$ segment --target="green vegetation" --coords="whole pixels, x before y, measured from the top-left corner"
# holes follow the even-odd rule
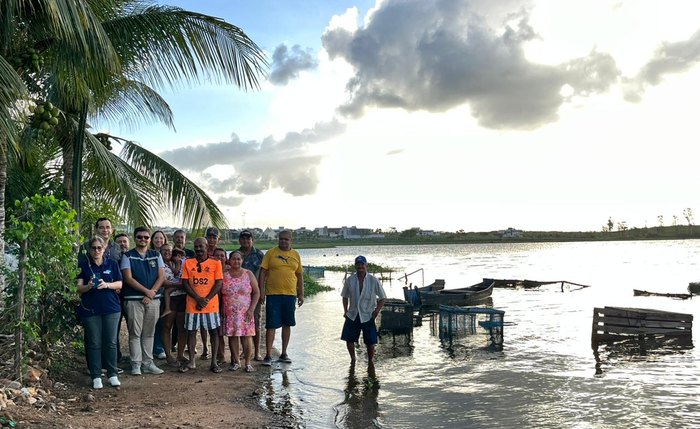
[[[334,289],[326,285],[321,284],[318,280],[304,273],[304,293],[305,297],[311,296],[323,291],[329,291]]]
[[[375,273],[381,272],[385,273],[396,272],[397,269],[389,267],[385,267],[380,265],[369,262],[368,265],[368,272]],[[355,268],[354,264],[349,264],[345,266],[325,266],[324,268],[329,271],[344,272],[354,272]]]
[[[42,355],[48,358],[54,346],[68,344],[76,328],[75,304],[78,300],[74,285],[77,271],[74,247],[78,225],[75,221],[75,213],[65,201],[60,201],[51,196],[36,196],[17,201],[10,215],[10,221],[5,235],[12,250],[16,250],[18,269],[4,271],[7,281],[8,291],[3,312],[0,318],[3,328],[13,329],[15,340],[14,348],[15,376],[22,380],[22,361],[30,346],[39,350]]]

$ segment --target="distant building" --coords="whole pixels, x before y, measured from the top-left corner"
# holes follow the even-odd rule
[[[509,227],[509,228],[503,231],[499,231],[501,234],[502,238],[518,238],[522,237],[523,230],[519,230]]]

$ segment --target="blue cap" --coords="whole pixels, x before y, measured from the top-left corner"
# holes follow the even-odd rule
[[[206,236],[211,236],[209,235],[219,236],[219,230],[215,227],[210,227],[206,229],[205,237]]]
[[[355,264],[360,264],[367,265],[367,259],[363,256],[360,255],[355,258]]]

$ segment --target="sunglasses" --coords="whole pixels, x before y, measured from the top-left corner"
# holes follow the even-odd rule
[[[140,235],[135,237],[140,240],[146,240],[150,239],[150,236],[147,235],[143,236],[145,235]]]
[[[200,273],[202,272],[202,268],[200,263],[198,261],[197,264],[197,272]]]
[[[103,249],[103,247],[99,246],[92,246],[91,248],[92,250],[99,251]]]

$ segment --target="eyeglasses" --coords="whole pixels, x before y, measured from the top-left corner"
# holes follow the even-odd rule
[[[99,246],[92,246],[91,248],[92,250],[99,251],[103,249],[103,247]]]
[[[139,235],[141,236],[136,236],[136,239],[142,240],[146,240],[150,239],[150,236],[146,235],[145,236],[143,235]]]

